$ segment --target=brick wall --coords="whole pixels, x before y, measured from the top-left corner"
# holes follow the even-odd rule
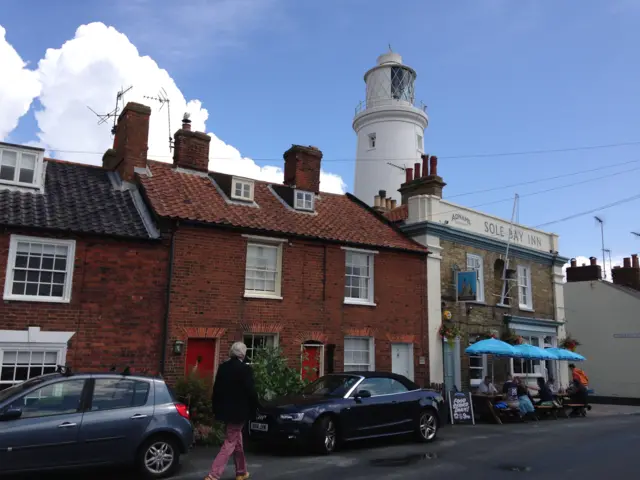
[[[76,244],[71,302],[66,304],[0,300],[0,329],[13,330],[26,330],[28,326],[38,326],[44,331],[71,331],[76,332],[70,341],[66,363],[76,370],[109,368],[114,365],[123,366],[130,365],[133,371],[142,371],[146,369],[156,373],[159,368],[162,326],[164,319],[168,254],[167,246],[159,242],[134,242],[100,238],[57,236],[56,238],[75,238]],[[2,291],[4,291],[10,237],[10,233],[0,233],[0,275]],[[44,238],[54,235],[22,231],[16,233]]]
[[[290,365],[300,366],[301,343],[314,337],[322,339],[325,344],[336,344],[334,367],[340,372],[343,364],[343,337],[349,334],[371,334],[375,337],[376,365],[377,370],[391,370],[390,344],[392,339],[414,341],[414,378],[422,384],[426,378],[427,365],[420,365],[418,359],[424,355],[422,346],[426,344],[425,315],[426,259],[420,255],[381,251],[374,258],[374,292],[376,307],[344,305],[345,251],[338,246],[292,238],[283,247],[282,300],[244,298],[245,266],[247,239],[237,232],[208,228],[182,227],[176,232],[174,270],[170,311],[170,345],[189,336],[219,336],[218,361],[225,360],[232,342],[242,339],[243,333],[278,333],[280,346],[289,359]],[[185,374],[184,355],[170,355],[167,360],[167,375],[174,379]]]
[[[442,252],[441,275],[443,300],[446,305],[444,309],[451,311],[453,316],[452,321],[459,323],[463,333],[461,340],[461,351],[468,346],[469,338],[493,329],[501,333],[505,329],[504,314],[510,314],[525,317],[531,317],[547,319],[555,319],[554,308],[552,266],[511,257],[509,268],[516,270],[518,265],[530,266],[531,271],[533,306],[534,312],[519,309],[516,282],[511,290],[512,304],[511,308],[495,306],[500,302],[500,294],[502,286],[502,270],[496,271],[494,267],[497,260],[502,256],[498,253],[492,252],[449,241],[441,240]],[[469,303],[455,303],[455,292],[453,266],[457,265],[461,270],[466,270],[466,257],[467,253],[483,256],[485,305]],[[463,354],[461,366],[463,387],[468,389],[469,357]],[[501,359],[495,364],[498,369],[496,377],[502,377],[507,363]]]

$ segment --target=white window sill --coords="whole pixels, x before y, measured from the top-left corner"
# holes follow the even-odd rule
[[[31,302],[46,303],[61,303],[66,304],[70,303],[70,298],[43,297],[37,296],[15,295],[5,295],[2,300],[9,301]]]
[[[264,299],[281,300],[283,299],[283,297],[278,295],[265,293],[251,292],[245,292],[244,294],[244,298]]]
[[[487,306],[487,303],[483,300],[479,300],[475,301],[468,301],[464,303],[475,305],[486,306]]]
[[[505,304],[500,303],[496,304],[496,307],[504,308],[509,309],[513,306],[506,304]]]
[[[378,305],[376,303],[362,300],[358,299],[346,298],[344,300],[344,304],[350,305],[369,306],[370,306],[374,307]]]
[[[520,305],[519,308],[519,310],[532,313],[535,313],[535,310],[529,307]]]

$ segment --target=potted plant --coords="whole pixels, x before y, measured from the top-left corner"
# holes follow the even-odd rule
[[[576,340],[569,335],[567,335],[567,337],[560,342],[560,347],[570,351],[575,352],[575,351],[577,347],[578,346],[582,344]]]
[[[439,330],[439,335],[444,339],[446,339],[450,346],[453,346],[456,338],[460,337],[461,331],[459,327],[455,324],[451,324],[443,323]]]
[[[519,345],[524,343],[524,338],[523,340],[522,336],[516,334],[513,330],[509,329],[508,330],[504,332],[501,336],[501,340],[511,345]]]

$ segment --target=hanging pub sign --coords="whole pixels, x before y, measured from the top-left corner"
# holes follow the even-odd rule
[[[471,393],[468,393],[456,391],[451,391],[449,397],[449,402],[450,420],[452,425],[457,424],[471,424],[475,425],[475,420]]]
[[[465,302],[470,301],[477,301],[477,289],[478,285],[477,278],[477,272],[474,270],[470,271],[455,271],[456,300]]]

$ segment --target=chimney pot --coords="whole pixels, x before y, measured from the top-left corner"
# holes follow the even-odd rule
[[[429,172],[428,167],[429,159],[428,155],[423,154],[422,156],[421,154],[422,162],[422,173],[423,177],[425,177],[429,176]]]
[[[388,210],[386,211],[391,210],[391,198],[386,198],[385,201],[385,208]]]
[[[623,264],[624,268],[631,268],[631,258],[627,257],[626,256],[623,260]]]
[[[182,120],[182,129],[185,130],[190,131],[191,129],[191,122],[190,117],[188,113],[185,113]]]
[[[437,156],[431,156],[430,159],[430,175],[433,176],[437,176]]]
[[[386,198],[386,191],[384,190],[380,190],[379,193],[380,198]]]
[[[414,178],[416,179],[421,178],[420,167],[421,169],[421,164],[418,162],[417,161],[414,165]]]
[[[577,266],[577,260],[574,258],[573,257],[570,261],[570,264],[572,268],[576,268]]]
[[[120,114],[115,130],[113,149],[108,150],[103,157],[103,168],[110,170],[117,170],[122,180],[127,181],[133,181],[135,173],[135,168],[145,168],[147,164],[148,141],[149,131],[149,121],[151,110],[148,106],[133,102],[128,102]]]
[[[413,169],[409,167],[405,169],[406,177],[406,183],[408,183],[412,181],[413,179]]]
[[[594,256],[590,257],[590,265],[595,266],[597,264],[597,260],[596,257],[592,257]]]
[[[639,259],[637,254],[633,254],[632,256],[631,254],[632,262],[632,267],[636,269],[638,269],[640,268],[640,264]]]
[[[294,145],[283,154],[285,166],[284,171],[284,184],[307,191],[315,193],[319,192],[322,152],[316,147],[308,147],[297,145]]]
[[[380,207],[381,205],[381,196],[379,195],[375,195],[374,198],[374,207]]]
[[[397,204],[397,201],[394,199],[392,199],[391,202],[391,208],[392,210],[396,208]]]

